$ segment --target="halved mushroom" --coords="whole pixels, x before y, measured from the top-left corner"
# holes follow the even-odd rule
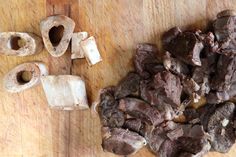
[[[210,142],[213,150],[219,152],[224,153],[228,152],[235,142],[236,137],[234,133],[234,120],[235,108],[235,104],[230,102],[225,102],[227,103],[222,104],[218,107],[215,110],[209,117],[209,119],[203,119],[208,122],[207,125],[207,132],[212,136],[212,140]]]
[[[53,16],[50,16],[44,19],[40,22],[40,27],[43,40],[45,47],[50,54],[55,57],[59,57],[63,55],[67,49],[72,36],[75,25],[75,23],[73,20],[66,16],[62,15],[57,15]]]
[[[102,127],[103,139],[102,146],[104,150],[114,153],[118,155],[130,155],[135,153],[140,149],[145,146],[147,142],[146,142],[145,138],[144,138],[137,133],[127,130],[120,128],[116,128],[110,129],[106,127],[104,127],[103,129]]]
[[[47,70],[46,65],[40,62],[27,62],[29,63],[24,63],[19,65],[14,68],[4,76],[3,81],[4,88],[9,92],[14,93],[20,92],[24,90],[32,87],[40,83],[40,77],[43,76],[48,75],[48,71]]]
[[[82,49],[85,57],[89,64],[89,65],[93,65],[101,61],[102,61],[102,59],[100,55],[100,51],[99,53],[96,42],[94,37],[92,36],[80,42],[81,44]]]
[[[0,34],[0,54],[9,55],[23,56],[32,55],[42,51],[43,47],[43,43],[41,38],[38,36],[32,33],[14,32],[3,32],[1,33]]]
[[[51,108],[61,109],[64,110],[83,109],[87,109],[89,108],[87,100],[86,90],[84,81],[78,76],[68,75],[57,75],[59,76],[52,75],[48,75],[50,76],[45,76],[41,78],[42,84],[48,103]]]
[[[71,41],[71,50],[72,56],[71,54],[71,59],[83,58],[85,57],[84,54],[83,50],[81,46],[81,41],[86,40],[84,39],[88,38],[88,33],[86,32],[76,32],[78,33],[73,33]]]

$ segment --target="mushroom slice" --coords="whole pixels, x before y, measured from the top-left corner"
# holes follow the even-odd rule
[[[73,20],[66,16],[62,15],[58,15],[54,16],[50,16],[46,18],[41,21],[40,26],[42,36],[44,44],[47,50],[51,55],[55,57],[59,57],[63,55],[67,49],[71,38],[72,36],[75,25],[75,23]]]
[[[96,42],[94,37],[92,36],[90,37],[85,40],[81,41],[81,46],[84,53],[85,57],[89,64],[89,65],[93,65],[101,61],[102,61],[102,59],[98,50]]]
[[[8,55],[23,56],[32,55],[41,51],[42,51],[43,47],[43,43],[41,38],[38,36],[32,33],[14,32],[4,32],[0,33],[0,54]]]
[[[48,71],[47,70],[46,65],[40,62],[30,62],[28,63],[24,63],[17,66],[5,75],[3,81],[4,87],[8,92],[15,93],[20,92],[24,90],[32,87],[40,83],[40,77],[46,75],[48,75]]]
[[[116,128],[110,129],[106,127],[105,126],[102,130],[103,134],[103,138],[102,145],[103,149],[109,152],[116,153],[114,154],[121,155],[130,155],[135,153],[140,149],[145,146],[147,142],[146,142],[145,138],[144,138],[137,133],[127,130],[120,128]]]
[[[158,110],[150,106],[150,105],[143,101],[135,98],[123,98],[125,99],[121,99],[119,103],[119,107],[118,108],[122,111],[136,118],[140,118],[143,121],[151,125],[153,125],[155,126],[163,122],[163,117],[162,119],[161,115]]]
[[[48,75],[50,76],[45,76],[41,78],[42,85],[49,105],[51,108],[55,108],[65,110],[81,109],[85,109],[89,108],[87,100],[86,90],[84,81],[78,76],[68,75],[57,75],[59,76],[52,75]]]
[[[73,33],[72,37],[71,41],[72,39],[71,43],[72,47],[71,45],[71,53],[72,51],[71,59],[84,58],[84,56],[85,58],[84,53],[81,47],[80,43],[87,38],[88,38],[88,33],[86,32],[76,32],[78,33]]]

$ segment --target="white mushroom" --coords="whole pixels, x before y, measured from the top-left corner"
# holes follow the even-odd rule
[[[90,37],[85,40],[81,41],[81,46],[84,53],[85,57],[89,64],[89,65],[93,65],[101,61],[102,61],[102,59],[98,50],[96,42],[94,37],[92,36]]]
[[[76,32],[78,33],[73,33],[72,37],[71,46],[71,53],[72,51],[71,59],[83,58],[85,57],[83,51],[81,47],[80,42],[86,39],[87,37],[88,39],[88,33],[86,32]]]
[[[41,38],[38,36],[32,33],[13,32],[4,32],[0,33],[0,54],[9,55],[23,56],[32,55],[41,51],[42,51],[43,47],[43,43]]]
[[[81,109],[85,109],[89,108],[87,100],[86,90],[84,81],[78,76],[68,75],[57,75],[59,76],[52,75],[48,75],[50,76],[45,76],[41,78],[42,85],[49,105],[51,108],[55,108],[65,110]]]
[[[66,16],[62,15],[57,15],[55,16],[50,16],[46,18],[41,21],[40,26],[42,36],[45,47],[50,54],[55,57],[59,57],[63,55],[66,51],[67,49],[72,36],[75,25],[75,23],[73,20]]]
[[[48,71],[45,65],[46,64],[44,64],[40,62],[31,62],[27,63],[24,63],[17,66],[5,75],[3,81],[4,88],[9,92],[14,93],[20,92],[24,90],[32,87],[40,83],[40,77],[43,76],[48,75]]]

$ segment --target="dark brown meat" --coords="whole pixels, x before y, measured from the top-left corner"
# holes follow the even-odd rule
[[[153,125],[155,126],[163,122],[163,119],[160,114],[158,110],[153,107],[150,106],[150,105],[143,101],[135,98],[123,98],[125,99],[121,99],[119,103],[119,109],[124,112],[131,115],[132,116],[136,118],[140,118],[143,121],[151,125]]]
[[[138,92],[139,88],[140,79],[141,79],[139,75],[133,72],[129,72],[131,73],[128,73],[126,77],[122,79],[118,85],[117,86],[115,92],[115,98],[118,99],[128,96],[135,93],[136,92]]]
[[[213,91],[208,94],[207,98],[207,102],[210,104],[217,104],[230,100],[236,96],[236,82],[234,82],[230,87],[230,89],[226,91],[222,91],[216,92]]]
[[[129,118],[131,119],[127,119],[125,122],[123,127],[128,129],[132,131],[134,131],[138,133],[142,134],[142,130],[144,129],[144,125],[142,121],[140,119],[134,118]]]
[[[166,70],[168,70],[175,74],[182,76],[183,75],[188,75],[189,73],[189,69],[187,65],[181,61],[177,59],[172,57],[170,53],[167,51],[166,51],[164,56],[163,57],[163,64]]]
[[[194,32],[183,32],[181,33],[178,31],[176,31],[180,33],[171,33],[169,32],[173,32],[172,28],[171,30],[170,30],[164,34],[163,39],[164,48],[176,57],[182,61],[188,64],[196,66],[201,66],[200,54],[204,47],[202,41],[198,39],[198,38]],[[173,34],[177,34],[175,38]],[[168,38],[168,33],[171,36],[169,37]]]
[[[162,38],[162,42],[164,49],[168,49],[169,43],[173,40],[180,34],[182,33],[181,29],[178,27],[174,27],[172,28],[163,34]]]
[[[158,62],[157,55],[158,51],[156,46],[151,44],[138,44],[137,49],[137,50],[136,54],[134,58],[134,62],[135,68],[137,72],[141,77],[145,79],[149,78],[156,73],[164,70],[164,66]]]
[[[219,43],[220,53],[227,55],[235,54],[236,52],[236,15],[234,11],[232,10],[225,10],[219,13],[218,12],[217,19],[213,22],[214,32],[216,36],[216,38]]]
[[[220,91],[224,91],[229,90],[230,87],[232,83],[236,81],[236,57],[234,56],[229,56],[221,55],[218,61],[217,65],[217,69],[216,74],[213,78],[212,80],[211,87],[213,90]]]
[[[102,90],[100,96],[100,102],[98,110],[102,124],[104,125],[102,126],[117,127],[121,127],[124,123],[124,114],[120,111],[117,109],[118,105],[118,102],[115,100],[114,95],[115,88],[113,87],[109,87]]]
[[[146,141],[143,137],[136,133],[128,130],[126,130],[119,128],[115,128],[111,129],[107,128],[103,128],[102,132],[103,132],[102,146],[105,151],[111,152],[118,155],[129,155],[133,154],[146,145]]]
[[[154,79],[149,81],[142,81],[140,87],[141,92],[141,96],[144,100],[148,102],[152,105],[156,105],[157,106],[160,104],[169,104],[174,108],[175,108],[180,105],[180,98],[182,91],[182,86],[179,77],[176,76],[170,73],[170,72],[165,71],[163,72],[157,73],[154,77]]]

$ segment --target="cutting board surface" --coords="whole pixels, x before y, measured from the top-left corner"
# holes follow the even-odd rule
[[[26,61],[42,61],[46,63],[49,69],[50,74],[69,74],[80,75],[86,82],[88,95],[90,104],[96,100],[100,88],[110,85],[116,85],[119,80],[126,75],[127,72],[133,69],[133,65],[132,58],[134,54],[135,44],[145,42],[156,43],[160,48],[160,38],[162,33],[168,29],[176,25],[182,28],[205,28],[210,20],[214,19],[217,12],[227,8],[232,9],[236,9],[236,0],[145,0],[0,0],[0,31],[11,31],[32,32],[40,35],[39,23],[44,17],[55,14],[64,14],[74,19],[76,26],[75,31],[87,31],[91,35],[95,36],[103,59],[104,61],[90,68],[84,59],[71,60],[69,50],[66,54],[59,58],[54,58],[49,55],[46,50],[34,56],[24,57],[0,56],[0,74],[1,82],[4,75],[6,73],[15,66]],[[101,148],[100,123],[97,114],[90,110],[66,112],[62,111],[49,110],[41,85],[18,94],[10,94],[4,91],[1,84],[0,91],[0,157],[111,157],[116,156],[110,153],[103,152]],[[236,157],[236,146],[234,146],[229,153],[223,155],[218,153],[208,153],[206,157],[220,157],[224,156],[231,157]],[[155,157],[145,148],[138,152],[134,157]]]

